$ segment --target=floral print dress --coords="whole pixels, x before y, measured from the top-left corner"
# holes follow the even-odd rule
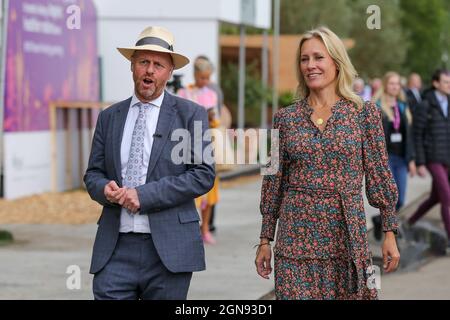
[[[291,106],[279,110],[274,117],[274,128],[279,130],[278,156],[278,171],[274,174],[264,176],[261,191],[262,228],[260,237],[274,239],[277,222],[278,228],[274,250],[275,260],[275,291],[277,299],[377,299],[377,290],[367,285],[372,259],[369,251],[362,188],[365,177],[366,192],[370,205],[380,209],[384,231],[396,231],[398,226],[395,210],[397,199],[397,189],[389,168],[380,111],[373,103],[366,102],[361,110],[350,100],[340,99],[332,108],[332,114],[323,131],[319,130],[310,119],[313,111],[304,98]]]

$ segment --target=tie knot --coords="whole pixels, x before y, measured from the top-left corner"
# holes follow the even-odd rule
[[[150,105],[149,103],[145,103],[139,102],[134,105],[138,107],[140,111],[144,111],[148,109],[149,109]]]

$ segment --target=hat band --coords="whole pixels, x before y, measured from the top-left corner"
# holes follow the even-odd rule
[[[157,45],[162,47],[171,51],[173,51],[173,46],[171,45],[167,42],[159,38],[153,37],[145,37],[136,42],[135,46],[152,45]]]

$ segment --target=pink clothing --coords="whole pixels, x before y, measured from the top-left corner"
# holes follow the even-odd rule
[[[398,132],[400,128],[400,124],[401,118],[398,103],[396,102],[394,106],[394,118],[393,125],[396,132]]]
[[[177,95],[195,102],[204,107],[208,110],[217,106],[218,100],[216,92],[206,86],[201,88],[196,87],[193,85],[189,85],[188,87],[178,90]]]

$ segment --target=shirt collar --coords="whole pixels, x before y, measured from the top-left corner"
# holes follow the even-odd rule
[[[444,103],[447,102],[447,96],[443,94],[437,90],[435,90],[435,95],[437,99],[440,103]]]
[[[165,93],[164,89],[162,93],[160,96],[153,100],[148,103],[148,104],[152,104],[150,105],[160,108],[162,104],[165,94]],[[137,97],[135,93],[133,93],[132,98],[130,105],[132,107],[138,103],[141,102]]]

